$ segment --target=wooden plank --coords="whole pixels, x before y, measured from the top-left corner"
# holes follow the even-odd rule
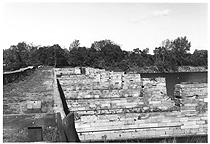
[[[74,116],[74,112],[73,114],[72,112],[68,114],[63,120],[63,125],[64,129],[68,142],[80,142],[80,141],[75,128]]]
[[[57,125],[59,136],[60,142],[67,142],[67,140],[64,129],[61,117],[61,114],[59,113],[57,113]]]
[[[13,114],[11,115],[3,115],[3,128],[6,129],[23,129],[27,127],[41,127],[43,128],[49,126],[56,126],[56,115],[54,114],[26,114],[22,115],[18,114]]]

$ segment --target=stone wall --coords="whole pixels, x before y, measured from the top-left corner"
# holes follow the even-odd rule
[[[114,140],[131,139],[156,137],[179,136],[185,135],[206,134],[207,132],[207,84],[182,84],[176,85],[175,90],[176,98],[171,98],[166,95],[166,85],[165,78],[141,78],[140,74],[125,74],[121,72],[110,72],[99,69],[87,68],[83,69],[75,68],[60,68],[55,70],[65,95],[69,110],[75,112],[75,126],[81,141],[99,141]]]

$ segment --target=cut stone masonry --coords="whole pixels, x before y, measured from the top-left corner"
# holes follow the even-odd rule
[[[121,72],[110,72],[102,69],[84,68],[56,68],[55,72],[60,82],[70,111],[75,112],[75,126],[79,136],[80,140],[85,142],[92,141],[99,141],[146,138],[191,135],[203,135],[207,134],[207,83],[195,84],[190,84],[184,83],[175,85],[175,98],[167,97],[165,78],[158,77],[156,78],[141,78],[140,74],[125,74]]]

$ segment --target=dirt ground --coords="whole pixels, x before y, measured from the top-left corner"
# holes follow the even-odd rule
[[[27,112],[27,101],[41,101],[41,113],[53,113],[53,107],[54,103],[53,96],[53,68],[51,67],[43,67],[38,69],[37,69],[32,73],[28,76],[25,77],[21,80],[15,81],[15,82],[4,85],[3,86],[3,114],[4,116],[8,114],[25,114],[30,112]],[[6,142],[27,142],[28,140],[28,133],[27,128],[21,129],[5,129],[4,127],[3,132],[3,141]],[[57,127],[47,127],[43,129],[43,141],[50,142],[56,142],[58,139],[57,131]]]

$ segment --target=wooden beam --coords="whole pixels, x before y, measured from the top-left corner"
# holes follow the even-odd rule
[[[68,140],[68,142],[80,142],[80,140],[77,134],[75,127],[74,117],[74,113],[69,113],[63,120],[63,124],[66,136]]]
[[[59,113],[57,113],[57,125],[59,136],[60,142],[67,142],[67,140],[64,129],[61,117],[61,114]]]

